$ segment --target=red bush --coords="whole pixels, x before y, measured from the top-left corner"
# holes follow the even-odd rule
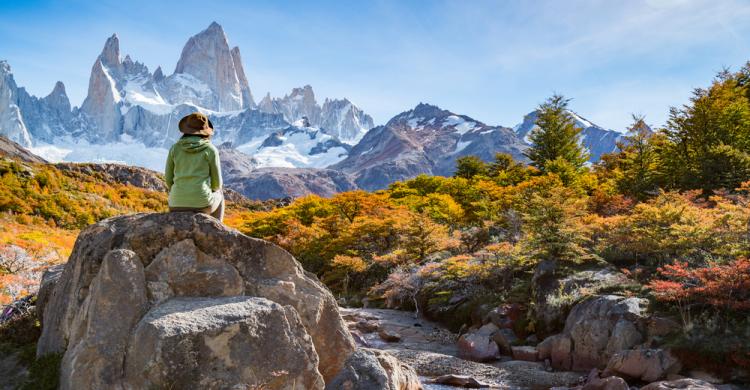
[[[742,257],[728,264],[690,269],[686,262],[679,262],[659,268],[658,271],[660,278],[652,280],[648,286],[660,301],[675,302],[682,304],[688,304],[692,303],[712,306],[718,308],[734,310],[750,310],[750,260]]]

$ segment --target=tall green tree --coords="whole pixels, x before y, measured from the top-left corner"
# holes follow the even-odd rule
[[[633,115],[633,123],[628,129],[628,134],[618,146],[621,152],[618,157],[617,187],[621,192],[639,200],[643,200],[658,193],[659,181],[659,158],[656,147],[651,141],[654,135],[642,116]]]
[[[532,162],[534,166],[545,172],[548,164],[556,160],[561,159],[566,161],[576,168],[581,168],[588,159],[588,154],[579,143],[579,136],[582,129],[576,126],[573,118],[567,110],[569,99],[556,94],[539,106],[536,122],[537,127],[531,132],[529,139],[532,145],[525,154]]]

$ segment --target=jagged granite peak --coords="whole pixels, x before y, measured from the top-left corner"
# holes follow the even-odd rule
[[[235,58],[230,50],[227,38],[222,27],[214,21],[207,29],[190,38],[184,47],[172,78],[181,75],[189,75],[191,79],[185,80],[177,78],[178,83],[197,91],[205,87],[209,92],[194,97],[198,100],[190,102],[215,111],[234,111],[249,107],[249,102],[243,102],[243,89],[247,94],[250,88],[242,83],[241,78],[244,78],[244,70],[238,70],[235,64]],[[178,85],[172,87],[179,96],[186,96],[179,90],[183,88]],[[199,85],[194,85],[196,81]]]
[[[165,76],[161,67],[162,66],[158,66],[153,75],[153,80],[156,82],[160,82],[165,79]]]
[[[103,63],[102,58],[98,58],[92,68],[89,84],[88,93],[81,107],[81,111],[95,128],[97,130],[96,134],[90,134],[91,138],[98,141],[113,141],[119,133],[121,122],[121,114],[118,106],[121,100],[121,96],[118,90],[116,81],[110,71]]]
[[[99,57],[99,58],[105,66],[112,68],[119,68],[121,64],[119,42],[119,38],[117,34],[112,34],[106,41],[103,49]]]
[[[271,97],[270,92],[267,92],[267,93],[263,98],[258,104],[258,109],[264,112],[272,113],[276,113],[274,111],[273,101]]]
[[[368,130],[374,127],[374,123],[372,117],[364,112],[358,107],[346,98],[342,99],[330,99],[326,98],[322,107],[320,127],[327,133],[335,136],[344,143],[357,144]]]
[[[240,83],[241,93],[242,91],[243,108],[254,108],[255,104],[243,66],[239,47],[235,46],[231,51],[233,61],[237,74]]]
[[[71,107],[69,99],[67,95],[66,90],[64,85],[61,81],[57,81],[51,93],[42,99],[50,106],[50,107],[62,113],[63,112],[68,113],[71,111]]]
[[[23,118],[22,112],[19,106],[19,92],[12,73],[11,66],[4,60],[0,62],[0,134],[23,146],[31,146],[32,140]]]
[[[293,88],[291,92],[282,98],[277,98],[271,99],[269,94],[264,98],[259,105],[259,109],[266,112],[277,113],[283,114],[284,118],[291,123],[296,121],[306,116],[313,126],[319,126],[321,115],[321,108],[317,103],[313,89],[310,85],[304,85],[306,86]]]

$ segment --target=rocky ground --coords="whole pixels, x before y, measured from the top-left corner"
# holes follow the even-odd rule
[[[551,387],[576,385],[584,376],[580,373],[565,371],[553,371],[540,362],[531,362],[503,359],[490,363],[481,363],[459,358],[458,336],[435,323],[419,318],[408,312],[384,309],[364,309],[340,308],[341,313],[358,344],[367,347],[386,350],[403,362],[412,366],[420,377],[424,388],[428,390],[449,389],[457,387],[429,383],[435,378],[448,375],[466,376],[493,388],[521,388],[546,389]]]

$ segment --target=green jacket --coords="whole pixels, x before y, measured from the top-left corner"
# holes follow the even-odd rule
[[[180,207],[203,208],[207,207],[213,203],[213,192],[221,189],[222,185],[219,152],[209,139],[196,136],[185,136],[173,145],[169,152],[166,164],[165,174],[166,184],[169,191],[168,203],[170,207]]]

